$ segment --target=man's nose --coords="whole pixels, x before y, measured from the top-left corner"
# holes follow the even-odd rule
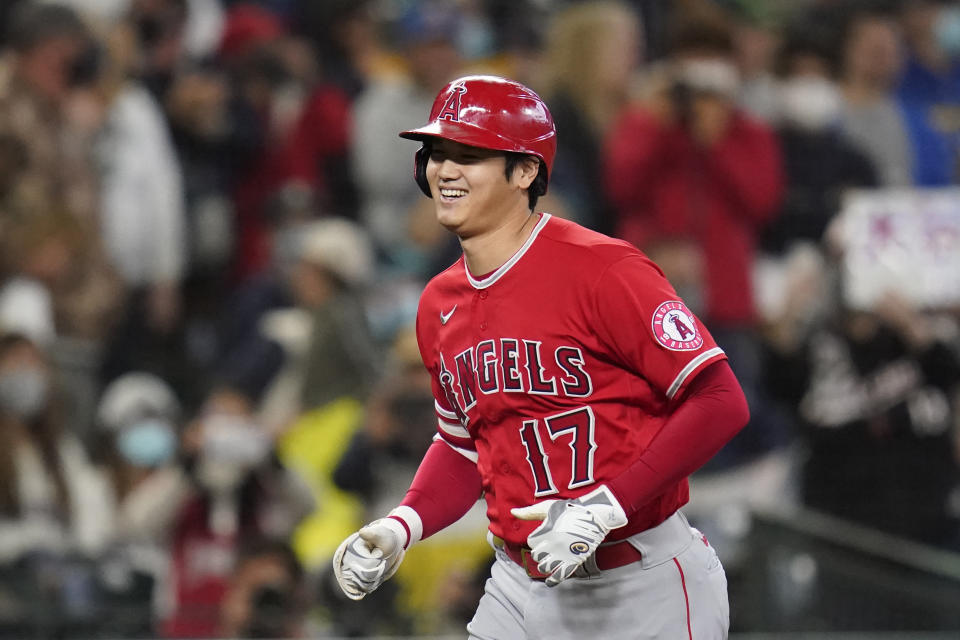
[[[460,176],[461,170],[460,164],[446,157],[440,164],[438,171],[438,177],[442,179],[454,179]]]

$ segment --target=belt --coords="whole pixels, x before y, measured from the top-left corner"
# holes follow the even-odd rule
[[[610,570],[641,560],[642,554],[626,540],[602,544],[594,554],[598,570]],[[493,542],[496,547],[504,551],[507,556],[525,570],[530,579],[542,580],[549,576],[538,570],[536,561],[530,555],[531,551],[528,546],[507,542],[493,535]]]

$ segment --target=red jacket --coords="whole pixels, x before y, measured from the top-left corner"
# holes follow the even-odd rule
[[[617,235],[642,248],[663,238],[687,238],[699,244],[704,260],[705,320],[723,326],[734,326],[752,323],[754,318],[751,275],[757,233],[778,207],[783,185],[780,151],[775,135],[769,128],[738,113],[734,116],[724,137],[711,149],[700,148],[681,126],[663,126],[646,111],[635,109],[625,112],[612,129],[606,145],[607,190],[618,214]]]

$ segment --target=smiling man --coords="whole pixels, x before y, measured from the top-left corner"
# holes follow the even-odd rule
[[[450,82],[437,96],[427,125],[400,134],[423,144],[415,155],[415,180],[435,203],[437,220],[459,238],[464,256],[425,287],[418,312],[417,333],[423,361],[432,375],[438,431],[401,506],[347,538],[334,555],[334,571],[345,594],[357,600],[394,574],[409,546],[457,521],[483,494],[490,523],[488,536],[497,557],[475,616],[468,626],[470,638],[488,640],[539,638],[726,638],[729,618],[725,575],[714,550],[678,511],[688,500],[687,476],[713,456],[748,420],[746,401],[724,355],[700,321],[684,305],[656,265],[631,245],[535,210],[537,200],[546,190],[556,148],[556,132],[547,106],[533,91],[515,82],[491,76],[470,76]]]

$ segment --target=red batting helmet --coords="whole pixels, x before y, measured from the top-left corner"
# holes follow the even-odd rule
[[[519,83],[496,76],[474,75],[460,78],[449,83],[438,93],[431,110],[429,123],[419,128],[400,132],[401,137],[414,140],[426,141],[432,138],[442,138],[467,145],[494,150],[534,155],[542,161],[547,178],[551,172],[557,143],[556,132],[552,117],[544,101],[532,90]],[[425,195],[431,196],[425,175],[427,156],[423,147],[415,156],[415,179]],[[546,183],[545,179],[542,184],[545,193]]]

